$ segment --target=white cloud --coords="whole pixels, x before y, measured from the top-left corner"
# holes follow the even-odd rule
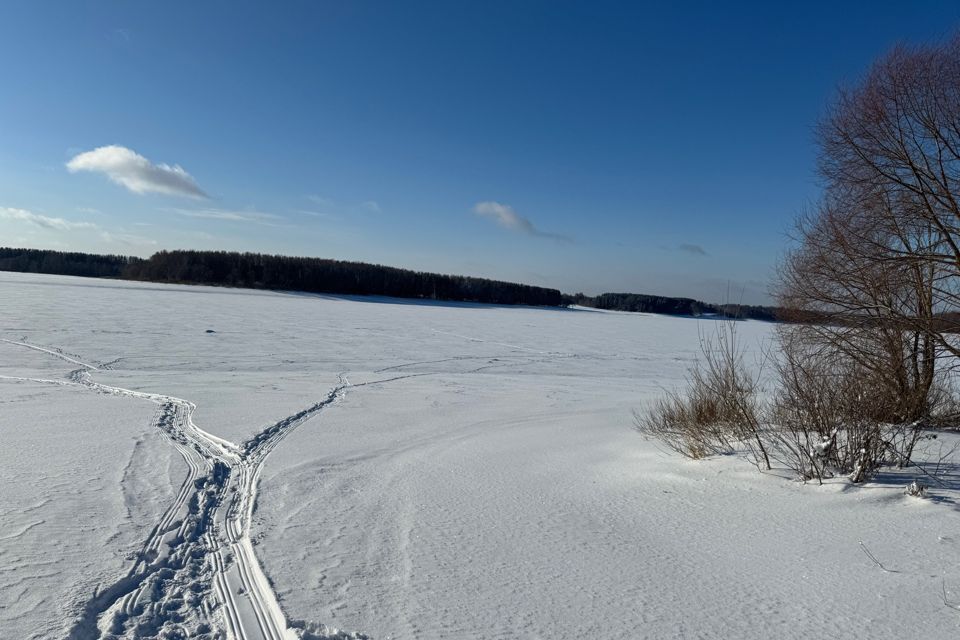
[[[371,201],[365,201],[361,203],[361,207],[368,211],[375,213],[380,213],[382,210],[379,204],[375,201],[369,200]]]
[[[516,213],[512,207],[493,201],[485,201],[475,205],[473,211],[479,215],[496,221],[499,225],[512,230],[519,231],[531,234],[535,232],[535,227],[529,220]]]
[[[137,194],[152,193],[160,193],[206,199],[207,195],[197,184],[192,176],[178,165],[155,164],[132,150],[119,145],[109,145],[78,154],[67,163],[67,169],[71,172],[87,171],[103,173],[112,181]]]
[[[563,235],[541,231],[529,220],[516,212],[511,206],[492,201],[485,201],[476,204],[473,209],[475,214],[493,220],[502,227],[515,231],[541,237],[547,237],[566,242],[573,241],[568,237]]]
[[[228,221],[245,222],[250,222],[262,224],[270,224],[274,221],[282,219],[278,216],[273,214],[260,212],[253,210],[228,210],[213,208],[190,209],[174,208],[169,210],[188,217]]]
[[[5,207],[0,207],[0,218],[24,222],[44,228],[60,231],[70,231],[80,229],[96,229],[98,225],[88,222],[73,222],[57,217],[52,217],[17,208]]]

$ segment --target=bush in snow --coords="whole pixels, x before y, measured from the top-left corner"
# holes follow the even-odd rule
[[[776,354],[770,393],[761,401],[758,374],[750,375],[737,342],[735,323],[720,324],[715,338],[701,340],[702,357],[690,372],[688,388],[684,392],[672,391],[635,416],[635,427],[643,434],[658,439],[671,449],[692,459],[743,451],[758,468],[770,470],[772,462],[791,470],[802,480],[822,480],[842,475],[859,484],[884,465],[910,466],[915,447],[925,435],[927,426],[940,425],[951,418],[955,402],[945,386],[933,387],[921,411],[906,415],[923,417],[906,422],[902,409],[907,402],[897,398],[877,373],[840,350],[825,348],[790,327],[780,332],[780,349]]]
[[[714,338],[701,337],[701,359],[690,373],[688,390],[684,393],[671,391],[643,412],[635,412],[635,427],[645,435],[657,438],[671,449],[689,458],[697,459],[716,454],[730,453],[745,447],[756,465],[769,469],[770,461],[761,431],[760,407],[757,378],[750,375],[743,361],[743,353],[737,344],[736,326],[732,321],[722,324]]]

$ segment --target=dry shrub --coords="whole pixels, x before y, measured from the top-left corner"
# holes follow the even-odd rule
[[[949,385],[949,371],[919,375],[904,375],[903,371],[918,370],[914,340],[890,341],[886,329],[859,330],[856,339],[857,351],[851,352],[852,337],[846,336],[843,341],[824,340],[822,331],[806,326],[782,327],[780,331],[780,352],[776,367],[776,392],[767,414],[770,427],[764,430],[772,457],[802,478],[819,480],[836,475],[848,475],[853,482],[862,482],[881,466],[892,465],[902,468],[911,465],[915,448],[928,429],[956,419],[957,400]]]
[[[771,427],[764,432],[775,459],[804,479],[821,479],[839,474],[849,474],[855,482],[861,481],[878,466],[883,454],[883,439],[879,422],[869,415],[879,405],[875,387],[870,386],[868,373],[848,361],[806,353],[800,354],[787,348],[777,367],[778,386],[769,410]]]
[[[644,411],[635,413],[635,427],[643,434],[657,439],[673,450],[689,458],[698,459],[711,455],[731,453],[745,447],[755,464],[770,469],[769,458],[761,435],[760,404],[757,398],[757,377],[751,376],[744,364],[742,349],[738,346],[735,322],[722,322],[713,338],[701,337],[701,358],[689,374],[687,391],[683,392],[671,391]]]
[[[891,384],[890,377],[850,356],[848,351],[809,337],[800,327],[785,327],[779,332],[780,348],[774,363],[771,399],[761,402],[758,382],[763,368],[752,376],[744,362],[744,350],[738,346],[735,323],[720,324],[714,338],[701,339],[701,358],[691,371],[685,391],[670,391],[643,411],[635,413],[635,427],[643,434],[657,439],[670,449],[692,459],[743,451],[758,468],[771,469],[771,460],[805,480],[818,480],[842,475],[859,484],[884,465],[910,466],[915,448],[929,427],[941,425],[957,417],[958,402],[944,375],[918,393],[917,387]],[[869,346],[866,333],[860,337],[863,350]],[[870,348],[881,354],[883,341]]]

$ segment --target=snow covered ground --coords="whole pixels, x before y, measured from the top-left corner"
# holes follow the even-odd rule
[[[66,637],[76,612],[82,610],[95,586],[123,573],[162,513],[174,499],[174,487],[180,483],[186,470],[177,454],[150,425],[154,407],[126,397],[99,397],[76,387],[0,378],[0,607],[0,637],[21,639]],[[53,380],[63,375],[44,356],[0,342],[0,375],[43,374]]]
[[[334,627],[379,638],[954,638],[960,631],[960,613],[942,602],[960,600],[960,522],[955,491],[939,491],[935,501],[904,497],[902,476],[860,488],[803,485],[757,471],[736,457],[693,463],[666,454],[631,430],[631,412],[663,389],[679,385],[714,322],[648,315],[347,298],[0,273],[0,468],[0,637],[145,637],[179,630],[194,637],[334,637]],[[769,324],[740,323],[740,337],[756,354],[771,337]],[[860,541],[891,571],[884,572],[866,556]]]

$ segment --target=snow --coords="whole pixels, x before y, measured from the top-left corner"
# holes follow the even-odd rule
[[[820,487],[757,471],[736,456],[693,463],[668,454],[631,430],[632,412],[666,388],[678,387],[716,321],[636,314],[337,297],[0,273],[0,410],[0,475],[0,637],[97,637],[107,630],[132,638],[180,629],[193,637],[336,637],[335,627],[379,638],[851,638],[956,637],[960,615],[942,601],[960,599],[960,527],[955,489],[932,488],[929,500],[903,494],[913,476],[888,474],[862,489],[836,482]],[[751,359],[771,344],[772,326],[746,321],[737,327]],[[139,558],[134,551],[146,544],[158,553]],[[198,593],[196,607],[181,604],[189,593]]]
[[[173,499],[173,486],[185,472],[182,462],[149,424],[154,408],[125,398],[101,398],[77,389],[27,381],[0,380],[0,488],[0,638],[53,638],[66,636],[71,614],[84,605],[88,594],[125,572],[130,556],[136,552],[163,510]],[[0,342],[0,375],[12,370],[8,357],[26,365],[30,361]]]

